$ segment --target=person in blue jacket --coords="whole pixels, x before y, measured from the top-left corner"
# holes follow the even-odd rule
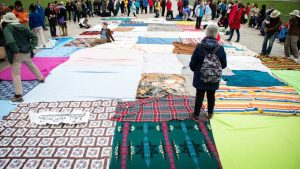
[[[45,26],[45,9],[40,5],[40,1],[38,0],[36,5],[36,9],[40,15],[42,20]],[[45,30],[49,30],[44,26],[43,29]]]
[[[143,0],[143,9],[145,10],[145,14],[147,14],[148,4],[148,0]]]
[[[196,89],[196,97],[194,113],[190,115],[193,120],[198,120],[198,119],[202,105],[205,93],[206,93],[207,97],[207,107],[208,117],[209,119],[213,117],[213,113],[215,102],[215,92],[219,87],[219,82],[215,83],[206,83],[199,77],[203,74],[201,74],[201,68],[203,65],[205,57],[205,53],[211,53],[215,52],[215,55],[219,57],[218,58],[221,64],[222,69],[226,68],[227,64],[226,58],[226,54],[223,46],[220,46],[217,41],[216,38],[218,34],[219,27],[217,25],[213,24],[209,24],[206,28],[206,36],[202,41],[201,43],[197,45],[196,49],[194,51],[189,65],[191,70],[194,72],[193,83],[193,85]]]
[[[30,29],[38,35],[39,39],[39,44],[45,45],[46,43],[43,31],[43,29],[45,26],[45,24],[41,17],[39,13],[36,9],[36,6],[34,4],[30,4],[29,11],[30,9],[29,20],[29,25]]]

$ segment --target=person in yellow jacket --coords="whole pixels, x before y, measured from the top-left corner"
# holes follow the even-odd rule
[[[159,13],[161,6],[160,5],[160,1],[159,0],[155,0],[154,6],[155,10],[155,15],[156,13],[155,18],[158,18],[159,16],[160,11]]]

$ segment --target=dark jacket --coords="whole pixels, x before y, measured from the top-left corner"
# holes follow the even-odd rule
[[[216,48],[218,44],[216,40],[216,39],[205,37],[207,38],[204,38],[200,45],[199,43],[198,45],[193,53],[191,60],[189,65],[191,70],[194,72],[193,82],[193,86],[197,89],[204,90],[217,90],[219,87],[219,83],[210,83],[210,84],[203,82],[200,78],[200,70],[204,61],[205,58],[204,49],[205,48],[207,52],[211,52]],[[216,54],[219,58],[221,63],[222,69],[226,68],[227,64],[226,58],[226,54],[223,46],[221,46],[216,53]],[[210,41],[213,43],[206,43],[206,41]]]
[[[269,24],[265,24],[266,29],[265,31],[268,36],[272,36],[273,34],[278,32],[279,30],[280,25],[281,27],[282,22],[280,18],[280,17],[276,18],[270,18],[270,22]]]
[[[30,29],[33,29],[39,27],[45,27],[44,23],[41,17],[41,16],[38,11],[34,10],[36,11],[32,11],[29,15],[29,25]]]
[[[289,21],[290,27],[289,25],[288,35],[300,36],[300,18],[295,17],[295,18],[290,19]]]
[[[53,9],[47,8],[45,10],[45,15],[47,16],[49,23],[50,24],[55,25],[57,22],[57,15],[54,9],[52,8]]]
[[[3,30],[4,36],[4,41],[6,53],[6,56],[10,64],[14,63],[13,62],[13,58],[14,54],[19,53],[29,53],[36,47],[38,42],[38,38],[37,35],[28,28],[22,24],[9,24],[4,26]]]

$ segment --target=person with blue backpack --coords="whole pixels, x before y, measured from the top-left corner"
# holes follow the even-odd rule
[[[219,84],[221,80],[222,74],[222,69],[226,68],[227,64],[226,58],[226,54],[223,46],[219,45],[219,44],[216,38],[218,34],[219,27],[214,24],[210,24],[205,28],[206,36],[196,48],[194,51],[189,65],[191,70],[194,72],[193,85],[196,89],[196,96],[194,112],[190,115],[193,120],[198,120],[202,106],[203,99],[206,92],[207,98],[207,110],[208,114],[207,116],[210,120],[213,116],[214,107],[215,103],[215,91],[219,88]]]
[[[195,11],[196,19],[196,24],[195,28],[198,29],[200,29],[201,24],[202,20],[202,18],[204,15],[205,6],[203,5],[202,0],[199,0],[198,6],[197,4]]]

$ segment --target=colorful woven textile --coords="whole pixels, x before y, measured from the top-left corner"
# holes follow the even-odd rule
[[[196,45],[200,43],[201,43],[202,39],[203,38],[180,38],[181,42],[184,44],[189,44]]]
[[[180,42],[173,42],[173,46],[175,47],[173,51],[173,53],[182,54],[192,55],[197,45],[191,44],[184,44]]]
[[[286,70],[272,70],[272,73],[286,83],[291,86],[295,88],[300,95],[300,71]]]
[[[100,35],[100,31],[86,31],[80,34],[81,35]]]
[[[90,47],[90,44],[96,39],[94,38],[77,38],[72,41],[64,45],[65,46],[72,46],[80,48]]]
[[[298,169],[299,167],[300,145],[299,147],[300,135],[295,133],[300,133],[300,117],[276,117],[266,116],[240,115],[216,114],[211,121],[211,125],[215,141],[220,157],[222,164],[224,168],[233,169],[275,169],[289,168],[290,169]]]
[[[168,45],[166,44],[171,44],[176,41],[180,41],[179,40],[178,38],[152,38],[139,36],[138,39],[137,44],[164,44]]]
[[[146,122],[157,122],[175,120],[182,120],[189,119],[189,113],[193,112],[195,98],[186,96],[177,96],[169,95],[169,96],[161,98],[154,97],[154,98],[143,99],[135,101],[123,102],[119,102],[116,109],[116,113],[112,119],[121,122],[119,121]]]
[[[0,99],[3,100],[9,100],[13,97],[15,93],[15,89],[12,81],[1,81],[0,84]],[[39,84],[39,81],[22,81],[23,90],[23,94],[25,95]]]
[[[209,122],[200,120],[198,124],[190,119],[185,121],[174,121],[157,123],[153,122],[145,122],[141,123],[131,122],[120,122],[116,124],[112,156],[111,158],[110,169],[114,169],[118,168],[123,169],[139,168],[148,169],[160,169],[164,168],[175,169],[198,169],[202,168],[213,169],[222,168],[221,163],[219,163],[218,153],[215,146]]]
[[[164,97],[171,94],[172,95],[186,95],[185,90],[184,83],[185,85],[185,80],[183,76],[172,74],[153,74],[149,73],[151,74],[143,74],[141,79],[139,83],[139,86],[137,90],[137,94],[136,98],[138,99],[152,97]]]
[[[110,100],[106,101],[82,102],[57,102],[43,103],[21,104],[1,122],[0,136],[1,134],[0,147],[1,156],[0,161],[0,168],[12,168],[16,169],[23,168],[28,168],[67,169],[92,169],[107,168],[109,165],[112,147],[112,142],[115,126],[115,122],[109,120],[115,108],[116,102]],[[29,121],[28,112],[39,112],[43,110],[47,110],[67,113],[77,110],[86,112],[90,112],[89,122],[85,123],[72,125],[68,124],[52,125],[36,125]]]
[[[227,85],[229,86],[233,86],[252,87],[262,87],[281,86],[285,86],[285,84],[276,79],[266,72],[262,72],[253,70],[233,70],[234,76],[223,76],[223,79],[227,81]]]
[[[61,64],[67,61],[69,59],[65,57],[58,58],[60,57],[54,58],[53,57],[47,58],[45,57],[41,58],[35,57],[37,58],[33,58],[32,60],[36,65],[40,71],[43,76],[43,77],[47,77],[53,69],[54,69]],[[30,71],[27,66],[23,63],[21,66],[21,70],[20,72],[22,81],[23,80],[37,80],[36,76]],[[11,67],[8,68],[0,72],[0,79],[5,80],[13,80],[12,77],[12,72]]]
[[[260,56],[256,56],[262,60],[262,63],[271,69],[284,70],[300,70],[300,64],[289,58],[283,57],[272,57]]]

